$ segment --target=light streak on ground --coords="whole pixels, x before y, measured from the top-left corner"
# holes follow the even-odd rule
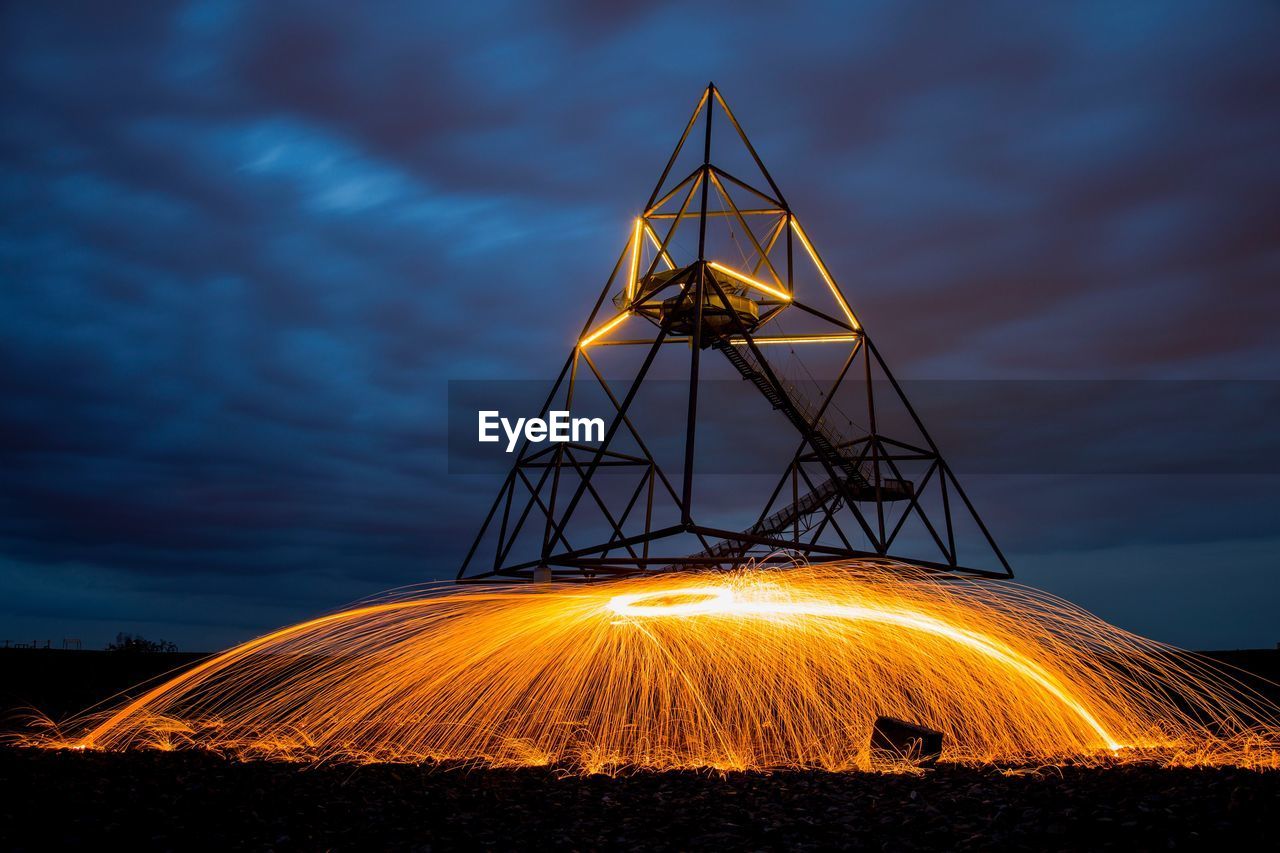
[[[64,724],[41,745],[95,749],[208,748],[246,757],[372,761],[461,760],[493,765],[558,764],[588,773],[632,767],[748,769],[811,767],[837,770],[872,767],[868,744],[873,719],[886,714],[945,732],[944,761],[1010,763],[1066,761],[1280,766],[1278,709],[1202,660],[1122,631],[1058,599],[1012,584],[949,579],[849,565],[711,574],[677,574],[585,585],[417,589],[288,627],[229,650],[143,692]]]
[[[1064,685],[1033,662],[1004,645],[978,633],[952,626],[918,612],[891,608],[832,604],[822,601],[739,601],[730,587],[702,587],[683,590],[680,597],[706,596],[704,601],[663,606],[646,605],[638,603],[671,596],[663,592],[616,596],[610,603],[610,608],[621,615],[660,616],[679,617],[703,614],[715,614],[765,618],[777,616],[826,617],[894,626],[930,637],[945,639],[977,652],[997,665],[1006,667],[1042,688],[1080,718],[1107,748],[1113,751],[1121,748]]]

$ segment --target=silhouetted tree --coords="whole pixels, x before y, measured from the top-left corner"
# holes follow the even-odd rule
[[[151,641],[141,636],[123,632],[119,632],[115,640],[107,645],[106,650],[118,652],[137,652],[148,653],[177,652],[177,647],[175,643],[163,640]]]

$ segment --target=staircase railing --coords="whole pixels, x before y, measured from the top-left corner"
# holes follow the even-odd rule
[[[783,411],[802,433],[812,430],[814,447],[832,467],[842,471],[858,487],[869,488],[874,479],[874,473],[869,465],[851,459],[839,449],[849,444],[848,439],[829,423],[825,416],[814,422],[815,408],[795,386],[780,377],[776,387],[763,372],[752,354],[723,337],[717,337],[711,345],[720,351],[742,376],[753,383],[776,409]]]
[[[752,354],[724,337],[716,337],[710,345],[719,350],[743,377],[753,383],[774,408],[782,411],[802,433],[812,433],[811,443],[819,454],[850,483],[861,489],[870,488],[872,473],[839,450],[849,443],[823,416],[815,420],[816,411],[799,389],[779,376],[777,386],[766,376]],[[775,537],[802,518],[815,512],[834,497],[837,502],[842,501],[840,485],[835,477],[825,481],[792,503],[754,524],[743,534],[760,537]],[[751,549],[751,543],[733,539],[724,539],[693,556],[697,558],[720,558]]]

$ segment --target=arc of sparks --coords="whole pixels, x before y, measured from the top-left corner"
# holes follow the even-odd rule
[[[1276,707],[1201,663],[1116,628],[1056,598],[1024,588],[946,582],[851,563],[611,581],[588,586],[408,590],[267,633],[118,700],[118,704],[68,720],[35,745],[75,749],[205,748],[240,756],[311,760],[397,761],[462,760],[504,766],[555,762],[591,773],[626,767],[750,769],[792,768],[865,769],[869,760],[862,721],[883,713],[932,722],[951,731],[948,761],[1150,760],[1155,749],[1169,763],[1280,767],[1280,717]]]
[[[644,617],[684,617],[700,615],[733,615],[754,617],[793,616],[819,616],[892,625],[945,638],[967,647],[1017,672],[1040,686],[1073,712],[1113,752],[1123,748],[1102,726],[1091,712],[1049,673],[1002,644],[979,633],[955,627],[915,611],[834,604],[814,601],[764,601],[739,599],[731,588],[720,587],[693,587],[684,589],[664,590],[617,596],[609,602],[609,609],[621,616]],[[666,605],[642,604],[654,598],[699,598],[703,600]]]

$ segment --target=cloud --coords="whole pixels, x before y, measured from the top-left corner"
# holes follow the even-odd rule
[[[1276,10],[1203,4],[951,5],[872,3],[804,7],[483,3],[457,6],[203,3],[6,9],[0,75],[6,95],[0,159],[0,379],[1,553],[26,591],[0,617],[51,632],[82,623],[105,637],[150,619],[171,625],[177,601],[198,599],[206,635],[221,642],[285,616],[265,605],[244,617],[241,603],[292,596],[318,610],[383,587],[450,574],[497,483],[445,475],[446,379],[552,377],[702,85],[715,78],[899,374],[920,377],[1270,378],[1280,361],[1273,333],[1280,189]],[[1128,545],[1170,536],[1169,513],[1130,511],[1150,483],[1063,480],[991,492],[992,511],[1022,553]],[[1266,487],[1250,485],[1205,506],[1183,539],[1265,535]]]

